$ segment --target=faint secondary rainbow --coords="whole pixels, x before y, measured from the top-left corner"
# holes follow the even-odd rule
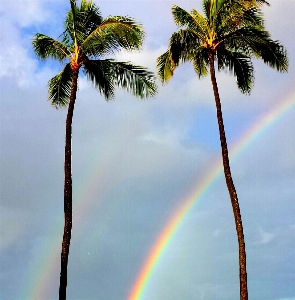
[[[175,212],[166,224],[151,249],[129,293],[128,300],[140,300],[142,297],[155,268],[160,259],[188,213],[199,199],[209,188],[218,176],[222,174],[223,168],[220,161],[213,169],[209,171],[203,180],[198,186],[196,190],[191,191],[185,198],[184,202],[177,208]],[[261,118],[249,129],[241,137],[230,149],[230,157],[231,161],[248,145],[258,137],[263,131],[263,129],[267,129],[274,121],[278,120],[295,105],[295,94],[293,91],[285,100]]]
[[[52,293],[53,285],[52,278],[59,278],[60,268],[61,237],[58,237],[55,242],[47,242],[42,245],[33,268],[37,271],[29,282],[30,288],[26,287],[24,299],[36,300],[45,299]],[[82,220],[84,216],[89,212],[89,207],[93,207],[91,195],[92,195],[101,187],[104,182],[104,170],[102,170],[87,187],[87,191],[80,200],[73,204],[73,219],[75,223],[72,227],[84,227]],[[59,222],[53,225],[52,232],[60,231],[58,230],[63,227],[63,222]],[[94,184],[96,181],[97,185]]]
[[[115,159],[113,158],[119,159],[119,150],[115,150],[114,154],[103,158],[102,161],[104,162],[100,164],[99,173],[91,166],[96,165],[93,162],[100,152],[100,147],[98,146],[95,157],[90,157],[87,163],[86,172],[90,174],[85,178],[81,177],[77,181],[79,189],[73,200],[73,232],[75,229],[75,236],[77,240],[85,229],[86,223],[84,220],[85,216],[88,216],[94,206],[94,200],[92,196],[99,190],[101,199],[106,193],[110,192],[107,189],[102,192],[102,188],[106,183],[117,161],[110,161]],[[32,264],[31,272],[33,276],[29,276],[26,285],[22,291],[21,297],[32,300],[47,299],[48,295],[52,294],[52,289],[54,288],[52,280],[54,278],[59,278],[60,266],[61,236],[54,242],[50,241],[42,244],[35,260]],[[47,226],[53,228],[48,232],[58,232],[63,226],[63,219],[59,222],[55,223],[50,220]],[[96,201],[95,204],[96,210],[100,203]],[[106,141],[104,139],[101,144]]]

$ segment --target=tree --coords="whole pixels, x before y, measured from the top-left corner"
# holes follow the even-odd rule
[[[71,146],[72,122],[77,90],[79,71],[82,69],[87,78],[107,100],[114,97],[114,87],[122,88],[141,98],[155,95],[156,87],[154,75],[143,67],[137,66],[129,62],[120,62],[105,57],[122,49],[131,51],[140,49],[144,38],[144,32],[140,25],[132,18],[120,16],[111,16],[103,19],[98,7],[92,1],[82,0],[79,8],[75,1],[71,0],[71,9],[67,14],[64,24],[65,28],[58,41],[44,34],[37,33],[33,40],[33,47],[36,54],[42,60],[50,58],[63,62],[68,61],[61,72],[48,81],[49,101],[57,108],[68,107],[66,122],[64,175],[64,218],[65,218],[63,239],[62,243],[59,299],[66,299],[67,275],[67,270],[72,224],[72,185],[71,162]]]
[[[242,93],[250,93],[254,78],[252,58],[260,58],[269,66],[281,72],[287,71],[288,61],[286,52],[280,43],[271,39],[270,34],[265,30],[263,16],[258,6],[263,3],[269,4],[265,1],[237,0],[203,0],[203,7],[204,15],[193,9],[190,13],[176,5],[172,5],[172,13],[176,24],[181,28],[171,36],[167,51],[157,59],[158,73],[163,83],[169,81],[178,65],[190,60],[199,78],[207,75],[209,70],[214,94],[221,146],[224,174],[232,206],[238,240],[239,258],[240,298],[244,300],[248,299],[245,242],[238,198],[231,173],[229,161],[227,144],[223,120],[220,98],[215,73],[215,61],[219,70],[228,70],[235,75],[238,87]]]

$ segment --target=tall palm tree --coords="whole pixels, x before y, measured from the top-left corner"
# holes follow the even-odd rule
[[[207,75],[209,69],[215,100],[221,147],[224,172],[226,183],[229,193],[233,211],[238,239],[239,259],[240,293],[240,299],[246,300],[248,297],[246,263],[246,254],[242,222],[237,194],[233,181],[230,168],[227,145],[219,93],[215,73],[215,61],[219,70],[228,70],[235,75],[237,84],[242,93],[249,93],[254,80],[252,58],[261,58],[269,66],[281,72],[287,71],[288,61],[286,52],[278,41],[273,41],[264,27],[263,16],[258,5],[267,1],[235,0],[203,0],[203,7],[204,15],[193,9],[190,13],[176,5],[172,5],[172,13],[176,24],[180,27],[179,31],[172,34],[167,51],[157,59],[158,74],[163,82],[167,82],[172,76],[176,67],[181,63],[191,61],[199,78]]]
[[[82,70],[86,76],[107,100],[114,97],[114,90],[116,86],[131,92],[141,98],[152,96],[156,93],[156,87],[154,75],[142,67],[131,64],[133,63],[119,62],[106,57],[122,49],[129,50],[137,50],[141,48],[144,36],[144,32],[140,25],[132,18],[120,16],[113,16],[103,19],[98,7],[92,1],[82,0],[79,8],[74,0],[70,0],[71,9],[68,13],[64,22],[65,29],[58,40],[37,32],[33,40],[33,47],[37,56],[42,59],[53,58],[61,62],[68,61],[62,71],[48,81],[49,99],[54,107],[68,107],[66,122],[64,177],[64,218],[65,218],[63,239],[62,243],[59,299],[66,299],[67,270],[72,224],[72,185],[71,162],[71,146],[72,122],[77,90],[79,71]]]

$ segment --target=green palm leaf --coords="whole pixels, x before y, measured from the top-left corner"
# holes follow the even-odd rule
[[[43,34],[37,33],[34,38],[32,44],[33,44],[33,48],[37,56],[42,59],[51,58],[56,59],[60,61],[62,61],[66,58],[71,56],[70,52],[65,44],[48,36]]]
[[[71,9],[68,13],[65,21],[65,25],[66,29],[63,35],[65,40],[69,41],[70,40],[74,42],[76,37],[78,44],[82,44],[89,34],[92,32],[102,23],[103,19],[100,12],[99,8],[93,3],[89,1],[82,0],[79,8],[74,4],[72,0],[71,1]]]
[[[132,63],[120,62],[114,61],[116,60],[107,59],[105,60],[89,60],[84,66],[84,71],[88,79],[93,82],[94,86],[104,95],[107,100],[114,97],[114,88],[115,86],[123,89],[134,94],[136,96],[141,98],[145,98],[150,96],[154,96],[157,90],[154,80],[155,79],[153,74],[142,67],[133,65]]]
[[[162,83],[167,82],[170,80],[173,75],[174,69],[175,69],[175,65],[171,57],[171,52],[170,54],[169,50],[167,51],[157,58],[157,64],[158,74]]]
[[[253,65],[249,57],[238,52],[229,51],[225,49],[220,48],[217,53],[218,68],[219,70],[228,69],[232,73],[233,73],[236,78],[238,87],[242,93],[250,93],[251,88],[253,84],[254,78],[254,72]]]
[[[132,50],[139,50],[141,46],[144,37],[144,33],[139,24],[136,23],[133,18],[121,17],[110,17],[105,19],[103,23],[98,26],[84,41],[82,45],[83,51],[87,54],[91,56],[102,56],[107,54],[111,54],[121,49]]]
[[[154,96],[157,91],[157,87],[155,83],[155,79],[154,74],[141,66],[137,66],[129,62],[117,62],[113,61],[112,67],[113,71],[114,81],[117,86],[131,93],[140,98],[146,98],[150,96]]]
[[[49,97],[49,101],[51,101],[51,104],[58,108],[59,107],[66,107],[68,104],[70,99],[72,82],[72,72],[70,63],[68,63],[63,70],[51,79],[50,79],[48,83]]]
[[[269,33],[265,30],[260,28],[254,27],[244,27],[229,35],[224,38],[226,44],[229,48],[237,50],[239,49],[249,56],[254,56],[263,60],[266,64],[280,72],[286,72],[288,68],[288,62],[287,53],[283,46],[277,41],[273,41],[270,37]]]
[[[205,76],[208,74],[208,70],[207,67],[209,63],[207,52],[205,48],[204,47],[201,47],[194,49],[194,53],[192,61],[193,65],[195,71],[199,77],[200,78]]]
[[[187,30],[188,29],[194,32],[197,38],[204,42],[206,40],[207,34],[207,23],[203,16],[195,10],[192,11],[192,15],[183,9],[176,5],[172,5],[172,12],[176,25],[183,27],[183,26],[187,26]]]
[[[84,64],[83,69],[86,76],[88,80],[92,82],[94,87],[98,89],[101,94],[108,100],[114,97],[114,87],[115,89],[113,82],[111,68],[111,61],[109,60],[89,60]]]

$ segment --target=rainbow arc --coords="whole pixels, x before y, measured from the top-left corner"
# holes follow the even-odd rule
[[[198,186],[197,189],[193,190],[184,200],[171,217],[166,224],[158,237],[154,243],[132,287],[127,300],[141,300],[144,293],[155,268],[159,262],[170,242],[173,238],[184,220],[195,204],[210,187],[217,178],[223,172],[223,168],[221,162],[216,167],[212,169]],[[295,105],[295,93],[293,92],[286,99],[265,115],[243,134],[241,138],[232,146],[229,152],[231,162],[238,154],[248,146],[270,125],[277,121]]]

